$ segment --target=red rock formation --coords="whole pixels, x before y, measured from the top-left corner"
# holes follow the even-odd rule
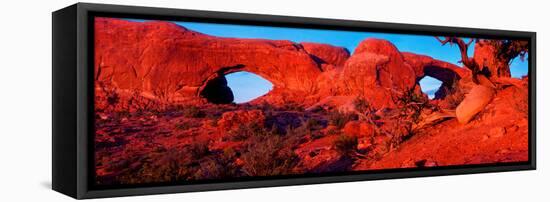
[[[313,56],[318,62],[322,64],[324,63],[336,66],[342,66],[345,62],[350,56],[349,52],[346,48],[334,46],[326,44],[315,43],[307,42],[300,43],[308,53]]]
[[[95,69],[97,81],[111,81],[117,87],[121,89],[137,89],[146,94],[162,100],[179,101],[188,98],[197,98],[200,92],[209,80],[225,74],[237,71],[248,71],[259,75],[273,83],[274,88],[307,93],[311,93],[316,79],[321,72],[319,65],[299,44],[288,41],[225,38],[210,36],[195,32],[168,22],[133,22],[115,19],[101,18],[96,18],[95,25]]]
[[[263,127],[263,124],[265,120],[265,117],[262,111],[258,110],[251,110],[247,111],[241,110],[236,111],[232,111],[224,113],[221,118],[217,123],[219,129],[223,131],[228,131],[238,129],[242,125],[248,127],[254,125]]]
[[[485,107],[484,112],[475,117],[476,121],[472,121],[466,125],[460,124],[455,118],[434,126],[424,133],[416,135],[402,144],[399,148],[389,153],[381,159],[367,165],[357,164],[354,170],[394,168],[404,168],[429,166],[421,162],[432,162],[439,166],[477,164],[503,162],[519,162],[528,160],[528,143],[527,88],[512,86],[496,92],[494,99]]]
[[[453,64],[434,59],[428,56],[420,55],[412,53],[405,52],[401,54],[403,55],[406,63],[410,65],[414,69],[416,76],[416,80],[419,81],[426,76],[432,77],[442,82],[441,88],[435,93],[435,98],[440,99],[444,98],[451,89],[456,87],[464,89],[470,89],[473,84],[471,71],[465,68],[457,66]]]
[[[423,56],[408,53],[402,54],[389,41],[377,39],[367,39],[360,43],[352,57],[345,48],[315,43],[294,43],[290,41],[272,40],[227,38],[205,35],[168,22],[135,22],[106,18],[96,18],[95,27],[95,66],[96,84],[107,83],[123,91],[138,92],[144,97],[165,102],[195,102],[204,98],[211,103],[231,103],[232,92],[226,85],[224,75],[238,71],[247,71],[261,76],[273,84],[273,90],[255,101],[281,105],[292,102],[310,106],[330,96],[366,97],[376,108],[395,106],[391,97],[405,90],[412,89],[420,93],[417,80],[425,75],[431,75],[444,81],[454,80],[455,76],[466,77],[468,72],[454,65]]]
[[[350,135],[356,136],[362,138],[371,138],[374,134],[374,130],[372,124],[366,123],[367,122],[354,121],[350,121],[344,126],[343,131],[345,134]]]
[[[493,89],[482,85],[475,85],[469,92],[464,99],[456,109],[457,120],[461,123],[464,124],[468,123],[475,115],[482,111],[485,107],[492,99],[494,94]]]
[[[480,77],[494,84],[495,88],[474,86],[470,70],[426,56],[400,52],[389,40],[367,39],[360,43],[352,56],[344,48],[321,44],[272,40],[225,38],[206,35],[166,22],[134,22],[98,17],[95,27],[95,78],[96,82],[95,107],[95,162],[97,182],[101,184],[125,184],[166,182],[168,178],[182,180],[225,179],[236,177],[357,171],[411,167],[421,167],[526,161],[528,157],[528,80],[503,77],[492,78]],[[237,71],[248,71],[259,75],[273,83],[273,91],[246,104],[224,104],[232,102],[232,93],[223,75]],[[441,100],[422,99],[418,81],[427,75],[443,81],[444,86],[456,90]],[[408,93],[401,101],[395,97]],[[353,138],[347,142],[339,137]],[[249,172],[257,169],[262,172]]]
[[[408,52],[403,52],[402,54],[406,63],[410,65],[414,70],[418,81],[425,76],[429,76],[437,79],[445,83],[452,83],[461,79],[471,77],[471,73],[468,69],[457,66],[453,64],[438,60],[434,59],[431,57]]]
[[[354,53],[346,62],[343,68],[340,76],[341,88],[341,94],[360,96],[364,97],[377,108],[384,107],[393,107],[394,103],[391,99],[393,94],[409,89],[413,89],[417,84],[415,79],[416,77],[415,73],[411,66],[405,63],[403,57],[396,47],[388,41],[379,39],[370,38],[363,41],[359,44]]]

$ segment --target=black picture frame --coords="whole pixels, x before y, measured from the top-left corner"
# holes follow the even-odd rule
[[[52,108],[53,112],[52,133],[52,189],[77,199],[107,197],[217,190],[309,184],[342,182],[432,176],[527,170],[536,170],[536,32],[527,32],[466,28],[420,25],[297,17],[206,11],[83,3],[78,3],[54,12],[52,16],[53,25],[52,52],[52,83],[53,91]],[[235,181],[222,181],[194,184],[163,184],[140,186],[114,187],[98,187],[94,185],[93,158],[93,138],[94,132],[93,79],[93,20],[95,16],[167,20],[186,20],[191,21],[275,26],[365,31],[376,32],[492,38],[523,39],[529,40],[529,133],[529,162],[454,166],[427,168],[393,169],[345,174],[304,175],[287,177],[254,178]]]

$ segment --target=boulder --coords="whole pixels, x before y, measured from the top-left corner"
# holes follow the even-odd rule
[[[350,121],[344,126],[343,131],[345,134],[355,136],[359,138],[369,138],[373,136],[374,134],[374,127],[370,124],[366,122],[362,121]]]
[[[405,63],[401,54],[393,44],[385,40],[369,38],[361,42],[356,49],[354,53],[346,62],[341,70],[340,81],[340,93],[346,95],[352,95],[365,97],[375,108],[391,107],[395,105],[391,97],[397,93],[414,88],[416,84],[416,76],[414,71],[411,66]]]
[[[460,103],[456,109],[456,115],[458,120],[461,124],[465,124],[469,122],[474,116],[483,110],[488,103],[492,100],[494,93],[493,89],[482,85],[475,85],[465,97],[463,101]]]
[[[336,66],[342,66],[345,62],[350,56],[349,52],[346,48],[334,46],[326,44],[315,43],[309,42],[300,43],[306,51],[311,55],[320,63],[324,63]]]
[[[220,120],[217,123],[219,130],[224,131],[236,130],[241,126],[249,127],[255,125],[260,126],[264,126],[265,116],[261,110],[238,110],[236,111],[232,111],[223,113]]]

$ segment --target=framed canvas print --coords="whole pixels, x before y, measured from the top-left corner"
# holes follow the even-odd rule
[[[535,32],[525,32],[279,16],[79,3],[53,13],[53,189],[76,198],[89,198],[305,184],[491,172],[527,170],[535,169]]]

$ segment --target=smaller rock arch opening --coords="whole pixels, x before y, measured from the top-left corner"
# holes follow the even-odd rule
[[[528,60],[529,54],[527,53],[522,57],[523,56],[518,56],[511,60],[509,66],[511,77],[516,78],[522,79],[524,77],[528,76]]]
[[[444,99],[448,94],[452,92],[461,78],[459,74],[452,69],[447,68],[438,66],[429,65],[429,66],[424,67],[424,73],[423,77],[418,80],[422,91],[427,94],[430,99]]]
[[[439,98],[440,97],[435,95],[441,90],[443,82],[435,78],[428,76],[424,76],[419,82],[422,92],[426,94],[426,96],[427,94],[429,99],[434,99],[437,97]]]

